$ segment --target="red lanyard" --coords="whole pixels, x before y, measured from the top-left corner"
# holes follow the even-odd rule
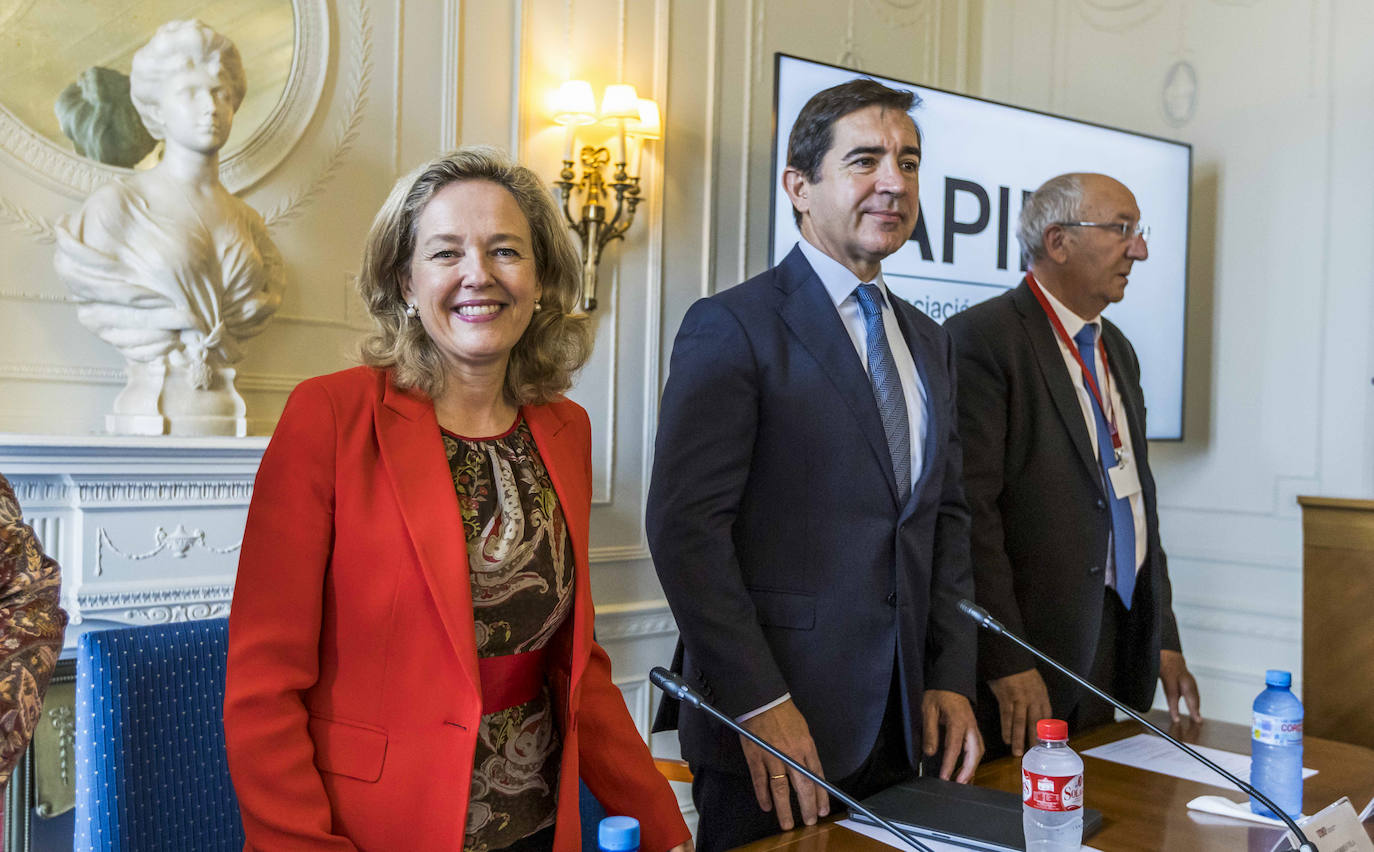
[[[1079,351],[1078,347],[1069,336],[1032,273],[1027,270],[1026,277],[1031,290],[1049,319],[1059,338],[1080,366],[1084,382],[1099,407],[1106,415],[1116,462],[1119,466],[1122,460],[1122,441],[1118,430],[1113,406],[1104,405],[1103,398],[1093,377],[1093,372],[1088,369]],[[1101,355],[1104,369],[1104,386],[1110,391],[1110,374],[1105,347],[1099,334],[1097,345]]]

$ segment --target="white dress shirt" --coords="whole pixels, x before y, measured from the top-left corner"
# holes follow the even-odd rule
[[[867,372],[867,341],[866,322],[854,291],[862,283],[874,283],[883,295],[882,318],[885,335],[896,365],[906,405],[911,447],[911,481],[913,489],[923,471],[923,453],[928,424],[926,392],[907,344],[901,333],[880,271],[872,282],[862,281],[840,263],[812,245],[803,238],[797,244],[818,276],[831,299],[864,367]]]
[[[1083,373],[1075,356],[1076,346],[1071,351],[1056,334],[1055,338],[1076,392],[1095,458],[1100,458],[1094,409],[1095,402],[1083,379]],[[1096,326],[1095,340],[1101,340],[1102,326],[1100,316],[1087,322],[1065,306],[1042,284],[1041,289],[1071,340],[1085,325],[1092,324]],[[1138,490],[1128,498],[1135,529],[1135,563],[1134,570],[1138,571],[1145,558],[1147,546],[1146,520],[1143,502],[1143,491]],[[1124,453],[1134,458],[1132,436],[1115,375],[1111,375],[1109,383],[1110,408],[1116,413],[1116,422]],[[1105,580],[1108,586],[1115,586],[1114,546],[1109,538],[1106,563]],[[1094,346],[1095,361],[1094,370],[1099,378],[1099,391],[1103,390],[1100,378],[1104,375],[1103,346]]]

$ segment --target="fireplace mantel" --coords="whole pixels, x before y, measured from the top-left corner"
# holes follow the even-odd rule
[[[0,470],[13,484],[27,520],[32,525],[47,551],[61,564],[63,605],[71,617],[66,644],[71,649],[82,631],[120,625],[139,625],[225,616],[231,599],[238,554],[254,477],[268,438],[192,438],[113,436],[61,436],[0,434]]]

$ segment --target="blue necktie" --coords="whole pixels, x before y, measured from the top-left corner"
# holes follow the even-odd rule
[[[886,337],[881,309],[883,297],[877,286],[871,283],[864,283],[855,288],[855,296],[863,313],[866,329],[868,374],[886,437],[899,497],[903,503],[910,493],[912,472],[909,425],[906,404],[894,358]]]
[[[1115,588],[1125,607],[1130,610],[1136,577],[1134,521],[1128,497],[1117,498],[1107,471],[1116,464],[1110,429],[1101,406],[1093,398],[1092,405],[1095,416],[1098,446],[1104,482],[1111,513],[1114,546],[1113,551],[1115,567]],[[1080,355],[1089,375],[1102,393],[1106,392],[1097,379],[1095,342],[1096,326],[1088,323],[1074,336]]]

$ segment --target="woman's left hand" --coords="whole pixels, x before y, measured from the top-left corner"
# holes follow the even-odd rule
[[[672,848],[669,852],[695,852],[693,839],[689,838],[687,841]]]

